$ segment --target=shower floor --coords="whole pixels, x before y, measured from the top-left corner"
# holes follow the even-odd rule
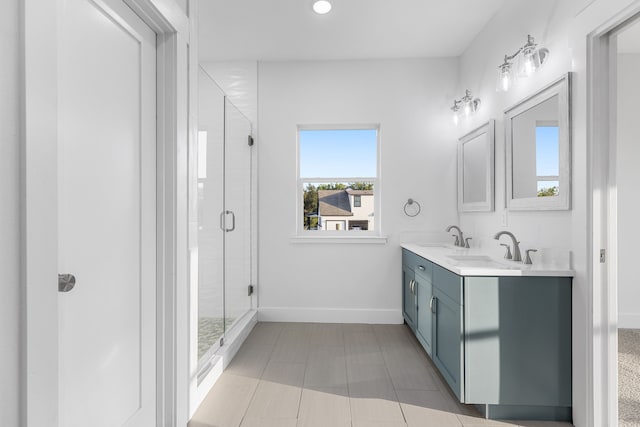
[[[199,317],[198,334],[198,359],[201,359],[204,354],[220,339],[224,333],[224,318]],[[228,319],[230,325],[234,319]]]

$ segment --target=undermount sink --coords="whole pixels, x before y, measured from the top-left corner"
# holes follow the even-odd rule
[[[510,269],[517,268],[514,266],[509,266],[503,263],[493,260],[491,257],[483,255],[447,255],[448,258],[452,260],[456,264],[460,266],[469,267],[492,268],[506,269]]]
[[[447,255],[448,258],[459,261],[494,261],[490,257],[483,255]]]

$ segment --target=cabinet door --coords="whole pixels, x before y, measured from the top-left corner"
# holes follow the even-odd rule
[[[432,313],[431,309],[432,289],[432,284],[430,279],[430,275],[426,275],[419,271],[415,271],[415,276],[417,295],[417,311],[416,316],[417,320],[416,331],[416,335],[428,354],[432,355]],[[430,263],[426,265],[420,265],[424,268],[430,268]]]
[[[432,352],[432,359],[451,388],[458,398],[462,400],[463,394],[462,371],[462,347],[463,343],[462,336],[462,310],[460,305],[456,303],[439,289],[433,286],[434,306]]]
[[[403,314],[406,321],[413,331],[416,327],[416,297],[414,291],[414,285],[413,285],[415,277],[414,271],[403,263],[403,282],[402,286],[403,292]]]

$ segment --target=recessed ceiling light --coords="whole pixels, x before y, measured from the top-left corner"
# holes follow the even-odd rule
[[[328,13],[331,9],[332,7],[331,3],[327,0],[315,0],[313,4],[313,10],[318,14],[324,14]]]

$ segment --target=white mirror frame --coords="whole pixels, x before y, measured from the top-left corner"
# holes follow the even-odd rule
[[[490,212],[494,210],[494,169],[495,123],[494,119],[488,122],[465,135],[459,139],[457,152],[458,162],[457,176],[458,192],[458,212]],[[485,197],[483,202],[464,202],[464,145],[480,136],[486,135],[488,140],[487,149],[485,153],[484,160],[486,167]]]
[[[570,210],[571,192],[571,124],[570,106],[571,98],[571,73],[567,73],[562,77],[539,91],[535,94],[521,101],[504,112],[506,161],[506,193],[505,197],[507,210],[512,211],[563,210]],[[559,195],[552,197],[513,198],[513,150],[512,119],[556,95],[558,96],[559,154]]]

